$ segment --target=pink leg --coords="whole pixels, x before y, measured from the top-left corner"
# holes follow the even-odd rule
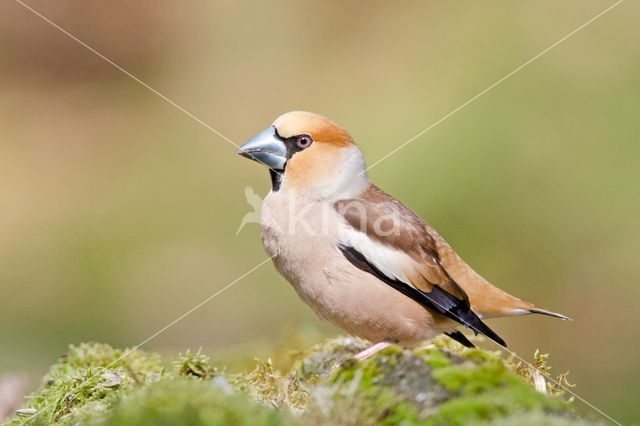
[[[394,344],[394,341],[386,340],[373,345],[366,349],[353,356],[358,361],[362,361],[370,357],[378,352],[387,348]],[[330,375],[340,368],[341,364],[342,363],[338,363],[331,369],[329,373]]]
[[[353,356],[354,358],[359,361],[365,360],[380,351],[390,347],[393,343],[386,340],[381,342],[377,343],[362,351]]]

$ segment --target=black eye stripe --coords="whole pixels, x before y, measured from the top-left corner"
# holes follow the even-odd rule
[[[296,135],[288,138],[284,138],[279,135],[276,129],[276,136],[283,141],[286,147],[287,151],[287,159],[291,159],[292,156],[298,152],[303,150],[309,147],[313,144],[313,140],[310,135],[306,134]],[[308,143],[301,146],[298,144],[299,138],[308,138]]]
[[[287,153],[287,161],[296,153],[305,149],[312,145],[314,141],[309,134],[304,134],[293,136],[288,138],[284,138],[278,134],[277,128],[275,131],[275,136],[285,144]],[[283,180],[286,169],[286,162],[282,173],[270,170],[270,174],[272,183],[272,189],[275,193],[279,190]],[[298,145],[299,138],[303,137],[309,140],[308,144],[304,143],[302,147]]]

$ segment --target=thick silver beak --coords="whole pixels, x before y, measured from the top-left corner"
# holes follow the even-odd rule
[[[257,135],[242,145],[235,153],[263,164],[275,170],[283,170],[287,159],[287,150],[283,141],[278,138],[274,127],[270,127]]]

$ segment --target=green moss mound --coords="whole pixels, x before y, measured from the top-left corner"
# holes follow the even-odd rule
[[[444,337],[427,342],[426,346],[413,350],[392,347],[363,362],[355,362],[351,356],[366,346],[361,340],[348,338],[336,339],[301,352],[284,373],[276,370],[270,360],[258,361],[255,370],[240,374],[227,374],[202,353],[187,352],[172,359],[137,350],[118,350],[104,344],[83,344],[75,346],[52,367],[38,390],[29,396],[24,408],[7,425],[43,424],[158,425],[305,425],[328,424],[351,425],[451,425],[474,424],[574,425],[593,424],[574,416],[571,407],[557,387],[547,386],[547,394],[535,390],[532,384],[533,371],[528,367],[505,360],[499,354],[476,349],[467,349]],[[544,371],[548,369],[545,356],[536,356],[533,363]]]

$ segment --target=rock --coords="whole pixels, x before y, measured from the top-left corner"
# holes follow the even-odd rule
[[[71,348],[68,355],[52,367],[41,388],[30,396],[31,406],[20,411],[24,414],[31,413],[30,423],[46,424],[51,418],[61,425],[89,424],[130,425],[187,423],[197,425],[242,424],[247,425],[306,425],[329,424],[352,425],[395,425],[520,424],[577,425],[592,424],[578,418],[558,387],[546,387],[547,370],[546,355],[536,355],[537,371],[502,359],[501,353],[465,348],[444,336],[432,340],[420,348],[408,350],[393,346],[362,362],[356,362],[351,356],[368,346],[366,342],[351,338],[334,339],[298,353],[297,360],[284,372],[278,371],[270,360],[258,361],[255,369],[248,373],[224,374],[224,367],[213,365],[208,357],[201,353],[188,351],[171,360],[138,350],[121,359],[123,351],[101,344],[84,344]],[[23,416],[14,418],[9,424],[25,424]]]

